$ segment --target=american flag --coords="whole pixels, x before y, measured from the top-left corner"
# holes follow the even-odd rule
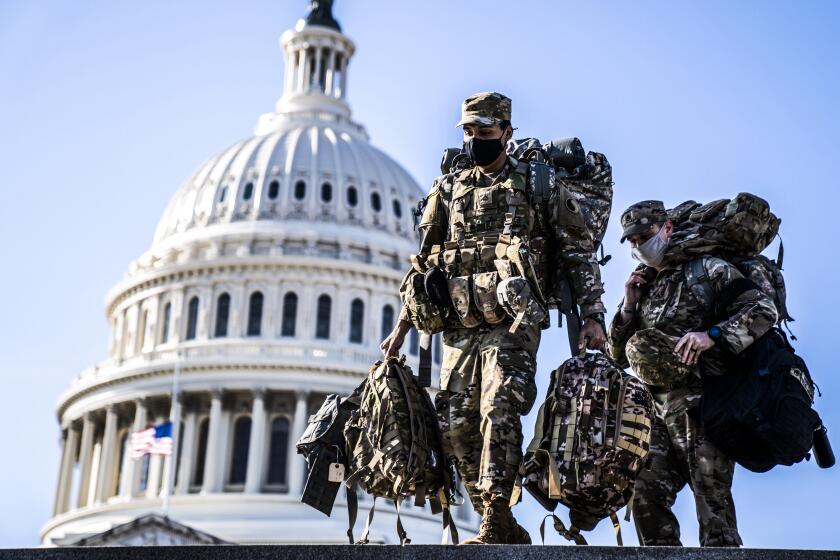
[[[162,424],[139,431],[131,433],[131,458],[137,460],[148,454],[171,455],[173,450],[172,427],[172,422],[167,422]]]

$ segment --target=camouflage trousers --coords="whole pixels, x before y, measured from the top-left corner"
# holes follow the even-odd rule
[[[540,327],[523,325],[513,334],[509,332],[510,322],[506,321],[498,325],[445,331],[443,335],[443,360],[441,372],[441,391],[436,395],[435,404],[442,433],[444,453],[455,461],[474,508],[483,512],[483,499],[496,498],[509,499],[512,491],[522,457],[522,441],[521,417],[530,411],[536,398],[536,355],[540,337]]]
[[[705,439],[695,414],[696,410],[687,400],[682,406],[669,402],[664,416],[658,415],[653,428],[650,451],[646,467],[641,471],[636,482],[632,511],[640,545],[646,546],[681,546],[679,524],[671,509],[679,492],[688,484],[694,495],[700,530],[700,545],[705,546],[738,546],[742,544],[737,528],[735,509],[731,491],[735,464],[712,443]]]

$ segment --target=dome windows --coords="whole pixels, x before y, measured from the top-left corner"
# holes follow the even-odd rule
[[[185,336],[185,340],[192,340],[196,338],[199,306],[199,300],[197,296],[193,296],[189,301],[188,305],[187,322],[187,326]]]
[[[220,189],[219,194],[218,201],[220,204],[225,202],[225,201],[227,194],[228,187],[225,185]]]
[[[364,304],[362,300],[358,298],[352,299],[350,318],[350,328],[349,341],[352,343],[362,344],[363,340],[364,308]]]
[[[358,193],[357,188],[351,185],[347,189],[346,195],[347,197],[347,202],[348,206],[352,207],[356,207],[358,203]]]
[[[279,192],[279,185],[280,187],[279,181],[275,179],[270,182],[268,192],[268,197],[271,201],[277,199]]]
[[[391,331],[394,321],[394,308],[390,304],[386,304],[383,308],[382,312],[381,339],[385,339]]]
[[[294,196],[296,200],[303,200],[306,195],[306,183],[302,180],[298,180],[294,186]]]
[[[393,211],[394,215],[398,218],[402,218],[402,207],[399,201],[400,200],[394,199],[392,203]]]
[[[382,204],[381,197],[379,193],[375,191],[371,193],[371,206],[375,212],[380,212],[382,208]]]
[[[295,333],[297,308],[298,298],[296,293],[292,292],[289,292],[284,295],[283,302],[281,329],[281,336],[288,337],[294,337]]]
[[[321,198],[322,202],[326,203],[331,202],[332,198],[332,185],[328,182],[324,182],[321,186]]]
[[[253,195],[253,186],[254,186],[252,182],[248,182],[245,186],[243,192],[243,200],[247,200],[246,201],[251,199]]]
[[[163,318],[160,336],[160,343],[164,344],[168,342],[170,325],[171,317],[171,309],[172,307],[171,302],[167,302],[164,307],[163,314]]]
[[[316,331],[315,336],[319,339],[329,339],[330,333],[331,301],[330,295],[322,294],[317,301],[316,326]]]
[[[252,293],[249,299],[248,321],[247,328],[247,336],[260,336],[261,332],[263,309],[263,304],[264,298],[262,292],[257,291]]]
[[[222,293],[217,300],[216,315],[216,320],[214,332],[214,337],[226,337],[228,333],[228,323],[230,308],[230,303],[231,299],[229,293]]]

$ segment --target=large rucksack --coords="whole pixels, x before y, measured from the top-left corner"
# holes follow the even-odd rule
[[[777,465],[792,465],[809,456],[815,432],[821,425],[820,417],[813,408],[815,387],[805,362],[796,354],[781,329],[773,328],[736,356],[732,357],[729,370],[724,376],[703,375],[703,396],[699,405],[705,435],[732,459],[752,472],[765,472]]]
[[[403,358],[389,358],[372,366],[359,398],[359,407],[352,412],[344,428],[348,454],[348,470],[345,484],[350,488],[357,486],[375,498],[359,543],[367,543],[377,497],[393,500],[397,515],[397,532],[402,544],[410,542],[400,520],[400,502],[413,497],[415,506],[422,507],[428,498],[433,513],[443,512],[444,530],[449,530],[453,540],[457,543],[457,531],[450,515],[449,505],[454,496],[454,485],[449,466],[442,451],[440,434],[436,414],[428,393],[414,376]]]
[[[792,322],[786,303],[786,290],[782,270],[784,251],[780,242],[778,257],[774,261],[761,254],[778,234],[781,220],[770,211],[769,204],[761,198],[749,193],[739,193],[735,198],[718,200],[702,205],[694,201],[686,201],[668,212],[669,217],[674,224],[674,232],[670,241],[667,256],[671,262],[699,263],[702,256],[709,255],[721,258],[736,266],[743,275],[752,281],[773,299],[779,316],[779,322]],[[701,302],[712,303],[708,282],[698,264],[687,269],[687,280],[692,290],[701,296]]]
[[[552,515],[557,533],[578,544],[587,544],[580,531],[593,529],[602,518],[611,517],[618,541],[622,545],[620,527],[616,512],[630,502],[637,474],[644,465],[649,449],[654,412],[650,393],[641,381],[625,372],[608,357],[600,353],[588,353],[573,357],[552,372],[547,396],[539,411],[534,436],[528,447],[520,470],[526,489],[547,509],[553,512],[559,503],[569,506],[571,526],[567,529],[557,515]],[[540,530],[544,536],[544,520]]]
[[[804,360],[796,355],[783,331],[773,327],[738,356],[730,356],[726,374],[721,376],[703,375],[703,393],[700,410],[706,436],[742,466],[755,472],[764,472],[778,465],[792,465],[806,457],[811,449],[815,430],[821,427],[819,415],[812,409],[814,386]],[[728,304],[737,294],[733,290],[757,287],[774,300],[780,324],[794,321],[787,310],[785,281],[782,274],[783,246],[780,241],[778,256],[774,261],[761,254],[778,234],[781,221],[770,209],[767,201],[749,193],[739,193],[735,198],[718,200],[702,205],[690,200],[668,212],[675,227],[666,255],[672,263],[683,262],[687,284],[712,321],[718,321]],[[708,277],[702,257],[708,255],[719,257],[735,265],[748,281],[736,286],[723,297],[716,294]]]

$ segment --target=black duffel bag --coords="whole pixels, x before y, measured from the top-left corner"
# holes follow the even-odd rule
[[[813,408],[815,386],[804,360],[796,354],[782,329],[774,327],[734,358],[726,375],[703,375],[703,396],[699,407],[706,437],[740,465],[753,472],[765,472],[777,465],[792,465],[810,457],[810,451],[814,442],[814,432],[822,427],[820,416]]]

